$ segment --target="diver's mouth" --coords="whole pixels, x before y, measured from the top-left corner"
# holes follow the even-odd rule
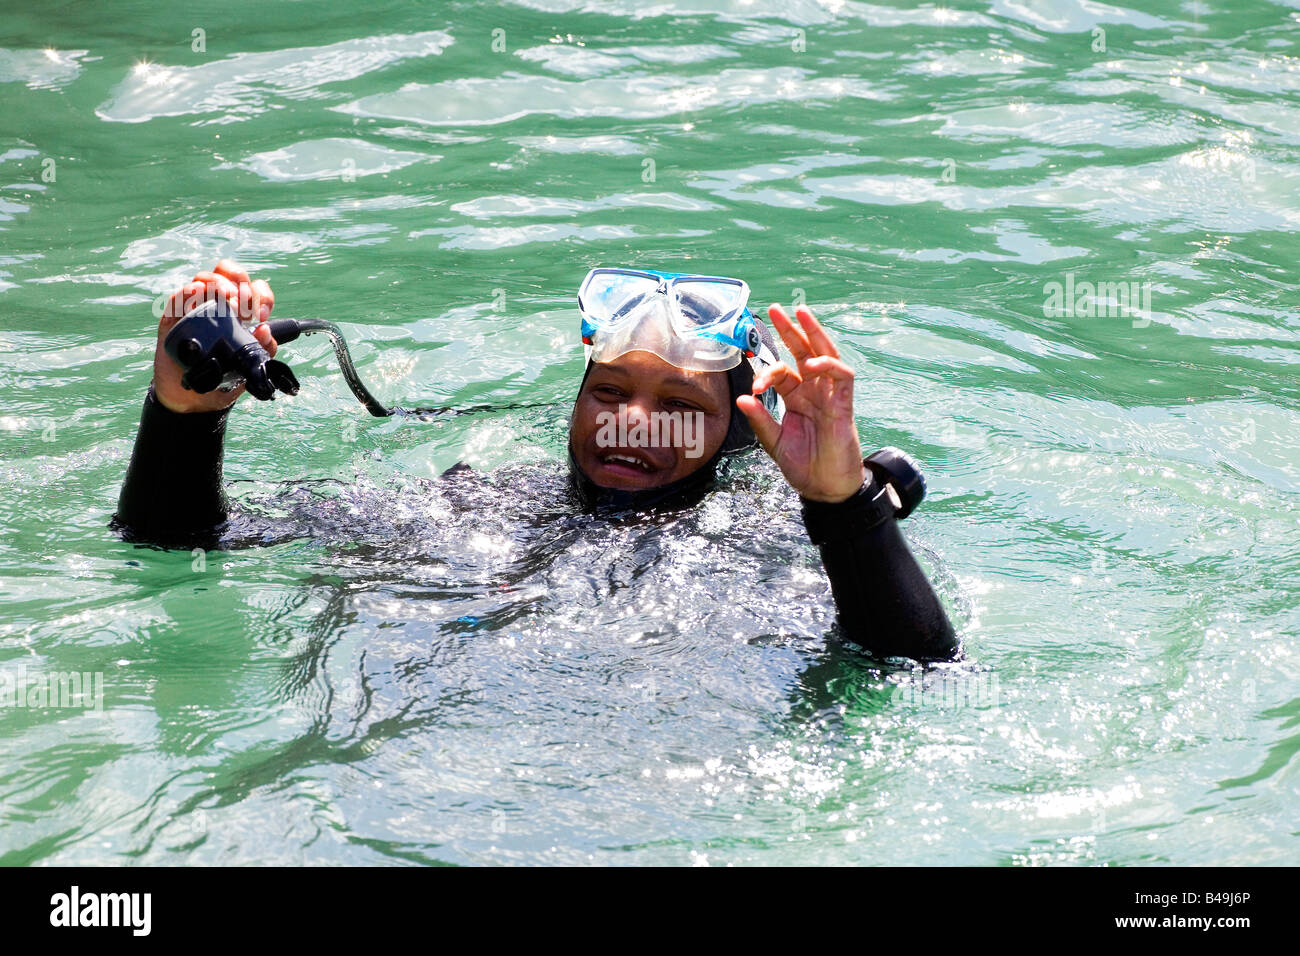
[[[661,483],[674,471],[672,462],[659,463],[652,454],[636,447],[593,449],[594,471],[590,476],[600,486],[622,489],[638,489],[652,487]]]
[[[629,469],[638,473],[652,473],[658,469],[643,459],[637,456],[619,453],[615,453],[602,456],[599,461],[608,468],[619,469]]]

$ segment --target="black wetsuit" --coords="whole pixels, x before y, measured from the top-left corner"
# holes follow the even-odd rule
[[[855,517],[864,497],[873,496],[878,486],[869,478],[862,491],[844,503],[802,502],[805,524],[819,529],[823,540],[817,540],[836,604],[842,636],[877,656],[899,656],[922,660],[947,660],[959,654],[958,640],[939,601],[892,518],[869,528]],[[130,539],[169,545],[188,545],[198,541],[215,541],[215,531],[226,519],[229,509],[222,478],[223,445],[228,411],[178,414],[159,404],[150,388],[113,524]]]

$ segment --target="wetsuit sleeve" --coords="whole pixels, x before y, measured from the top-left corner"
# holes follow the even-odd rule
[[[228,410],[179,414],[158,403],[151,386],[147,393],[134,448],[112,525],[129,539],[175,545],[208,535],[225,520],[229,509],[222,482],[223,446]]]
[[[903,537],[895,517],[879,521],[869,516],[869,504],[882,488],[870,477],[859,492],[844,502],[831,503],[802,500],[804,522],[814,543],[818,545],[831,587],[843,636],[876,656],[903,656],[918,660],[945,660],[955,658],[959,649],[957,637],[938,598]]]

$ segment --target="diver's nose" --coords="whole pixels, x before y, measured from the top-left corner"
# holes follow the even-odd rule
[[[629,427],[639,422],[650,422],[649,398],[637,392],[625,402],[625,411],[627,423]]]

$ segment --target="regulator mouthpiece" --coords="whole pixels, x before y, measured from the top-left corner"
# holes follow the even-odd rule
[[[227,299],[219,298],[206,301],[185,315],[168,334],[163,342],[164,350],[185,370],[181,380],[182,387],[201,394],[220,388],[228,391],[244,384],[251,395],[260,400],[272,400],[277,389],[289,395],[297,395],[300,385],[290,368],[283,363],[272,359],[239,318]]]

